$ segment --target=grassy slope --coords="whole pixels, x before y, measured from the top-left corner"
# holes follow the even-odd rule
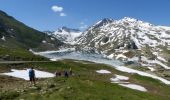
[[[0,10],[0,59],[4,57],[5,55],[9,55],[10,56],[10,60],[19,60],[17,59],[14,58],[21,58],[20,60],[39,60],[44,59],[44,57],[36,56],[32,54],[32,53],[27,50],[31,48],[32,48],[36,50],[46,50],[51,48],[54,49],[63,44],[58,40],[52,41],[49,36],[46,35],[46,34],[29,27],[22,23],[18,21],[14,18],[10,16],[4,12]],[[46,45],[41,42],[44,40],[45,40],[49,42],[49,43],[53,43],[55,45],[54,47],[50,45],[46,44]],[[1,39],[4,35],[5,37],[5,41],[4,41]]]
[[[24,48],[21,46],[19,46],[21,45],[15,42],[17,41],[10,40],[12,41],[8,41],[1,43],[0,48],[0,58],[2,58],[6,56],[7,55],[9,56],[7,60],[22,60],[26,61],[35,60],[48,60],[47,58],[36,55],[35,55],[29,51],[27,50],[29,49]]]
[[[158,81],[147,77],[143,77],[135,74],[129,74],[120,72],[112,68],[105,65],[89,63],[90,64],[86,64],[74,62],[70,60],[63,60],[65,61],[60,61],[52,63],[34,63],[33,66],[37,66],[36,68],[41,70],[45,70],[50,72],[54,72],[56,70],[62,70],[72,68],[75,74],[75,75],[68,78],[69,79],[63,77],[38,80],[37,86],[38,87],[34,88],[29,87],[27,82],[20,80],[16,79],[12,79],[18,81],[12,81],[12,86],[8,85],[9,86],[4,89],[8,92],[1,91],[1,93],[0,98],[4,98],[7,99],[12,98],[12,99],[37,100],[90,100],[169,100],[170,98],[169,93],[170,95],[170,86],[165,85]],[[147,88],[149,92],[142,92],[134,90],[119,86],[120,85],[110,83],[110,78],[115,74],[125,75],[130,77],[130,82],[139,84]],[[110,70],[114,74],[110,75],[105,75],[97,74],[95,71],[100,69],[106,69]],[[1,84],[5,83],[4,78],[4,82],[0,84],[3,90],[3,85]],[[22,91],[23,92],[19,92],[13,91],[17,89],[18,87],[18,91]],[[19,65],[18,68],[22,66],[26,66],[24,65]],[[5,67],[0,67],[1,68],[0,70]],[[9,65],[3,65],[6,66],[11,66]],[[1,83],[2,81],[3,77],[2,79],[1,77]],[[7,83],[10,84],[10,82]]]
[[[29,27],[22,23],[18,21],[12,17],[8,15],[4,12],[0,11],[0,23],[5,27],[8,29],[13,29],[13,34],[14,32],[17,40],[18,41],[25,45],[25,46],[32,47],[37,47],[45,37],[45,34],[34,29]],[[5,34],[8,34],[6,31]]]
[[[8,60],[15,61],[16,60],[17,61],[21,60],[28,61],[32,61],[32,60],[36,61],[45,60],[49,60],[46,58],[41,56],[35,55],[27,50],[26,50],[22,48],[12,48],[0,47],[0,55],[1,57],[5,57],[6,55],[10,55],[9,56]]]
[[[64,44],[60,41],[56,39],[53,42],[50,37],[49,35],[48,37],[48,35],[44,33],[34,29],[28,26],[21,22],[10,16],[4,12],[0,10],[0,39],[4,35],[8,42],[9,41],[12,39],[16,41],[13,43],[14,42],[9,42],[9,44],[18,45],[23,48],[23,47],[27,49],[30,48],[36,48],[42,50],[40,49],[44,50],[44,49],[46,50],[51,48],[47,48],[45,47],[50,47],[52,46],[48,44],[46,45],[49,45],[44,47],[44,45],[42,43],[43,40],[45,40],[49,43],[51,43],[55,45],[53,46],[55,50],[58,46],[60,46]],[[0,43],[2,42],[1,40]]]

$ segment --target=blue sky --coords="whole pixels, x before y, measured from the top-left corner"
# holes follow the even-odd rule
[[[14,17],[18,20],[22,22],[31,27],[32,27],[41,31],[48,30],[55,30],[60,27],[65,26],[73,28],[84,28],[91,25],[100,20],[103,18],[122,19],[120,18],[127,17],[132,17],[141,20],[149,22],[153,24],[160,25],[165,25],[170,26],[170,0],[0,0],[0,10],[2,10],[6,12],[10,15]]]

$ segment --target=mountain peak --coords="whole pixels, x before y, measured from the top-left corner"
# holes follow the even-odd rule
[[[100,27],[109,23],[111,23],[115,20],[107,18],[106,18],[103,19],[97,22],[94,26],[96,28]]]
[[[103,17],[102,22],[106,22],[104,23],[108,22],[107,23],[113,22],[113,19],[108,18],[104,18]]]
[[[133,22],[137,22],[139,20],[134,18],[128,17],[124,17],[124,18],[120,20],[124,21]]]
[[[58,32],[60,32],[64,31],[69,32],[80,32],[80,30],[76,29],[69,28],[65,26],[64,26],[60,28],[59,27]]]
[[[67,44],[71,44],[71,45],[75,43],[74,39],[75,41],[75,37],[76,38],[81,35],[82,32],[80,30],[76,29],[74,29],[63,26],[64,27],[62,27],[58,29],[57,30],[57,31],[52,32],[51,35],[61,41]]]
[[[154,26],[154,25],[144,21],[139,20],[134,18],[129,17],[125,17],[119,20],[116,20],[116,24],[124,24],[126,25],[124,26],[129,25],[133,27],[137,27],[140,26],[138,27],[149,28]]]

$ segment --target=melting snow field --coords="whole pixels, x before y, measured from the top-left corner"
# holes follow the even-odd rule
[[[135,84],[118,84],[121,86],[133,89],[145,92],[147,91],[145,88],[139,85]]]
[[[111,72],[107,70],[98,70],[95,72],[102,74],[110,74]]]
[[[129,77],[120,75],[115,75],[115,78],[110,78],[111,82],[112,83],[116,83],[120,85],[121,86],[133,89],[145,92],[148,90],[146,89],[142,86],[135,84],[133,84],[129,82],[128,83]]]
[[[3,75],[12,76],[13,77],[20,78],[25,80],[29,80],[29,74],[28,76],[29,70],[30,69],[22,70],[11,69],[12,72],[4,73],[1,74]],[[35,70],[35,74],[36,78],[48,78],[56,76],[55,75],[51,73],[37,70]]]
[[[120,75],[115,75],[115,77],[114,78],[110,78],[111,82],[112,83],[116,83],[120,85],[121,86],[136,90],[145,92],[148,90],[144,87],[136,84],[133,84],[129,82],[128,83],[129,77]],[[111,72],[107,70],[99,70],[95,72],[98,72],[96,73],[104,74],[108,74],[109,73],[110,75]]]
[[[120,75],[115,75],[115,78],[112,78],[110,79],[113,83],[116,82],[124,81],[129,80],[129,77],[124,76]]]
[[[145,72],[136,70],[129,68],[128,68],[124,66],[119,66],[121,67],[116,67],[116,69],[123,72],[134,73],[138,74],[142,76],[150,77],[161,81],[166,84],[170,84],[170,81],[165,79],[161,77],[159,77],[155,75],[150,74]]]

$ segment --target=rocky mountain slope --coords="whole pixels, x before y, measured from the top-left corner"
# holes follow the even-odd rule
[[[155,70],[161,67],[165,69],[170,69],[168,66],[170,59],[169,54],[170,56],[170,27],[161,26],[157,26],[149,23],[148,22],[144,22],[136,19],[126,17],[120,20],[106,19],[104,19],[98,22],[84,32],[83,33],[79,38],[77,38],[76,42],[78,45],[77,50],[99,53],[103,54],[109,58],[113,58],[118,59],[125,61],[134,61],[141,62],[140,64],[144,66],[152,66],[158,65],[157,68],[151,70]]]
[[[82,34],[82,32],[81,31],[77,29],[73,29],[65,27],[61,27],[63,28],[60,28],[56,31],[52,32],[48,31],[44,33],[46,33],[51,36],[52,36],[57,39],[67,44],[71,44],[71,45],[75,44],[75,40],[74,42],[75,38],[76,38]]]

